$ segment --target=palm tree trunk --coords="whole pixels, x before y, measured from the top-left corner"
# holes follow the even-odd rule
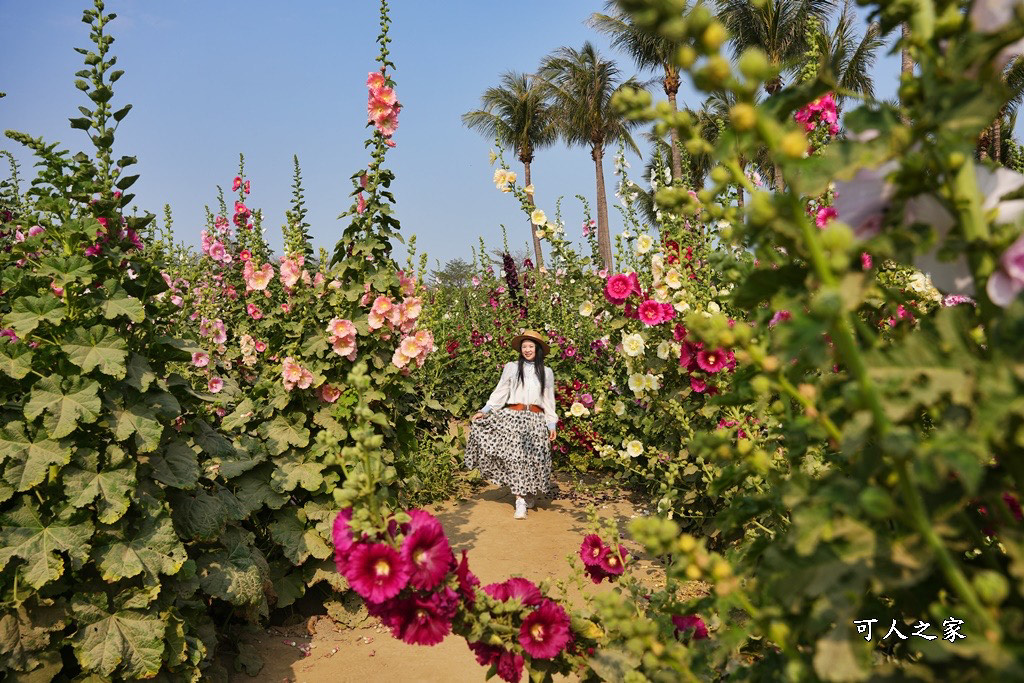
[[[595,163],[597,196],[598,245],[604,268],[610,271],[613,267],[613,261],[608,221],[607,199],[603,171],[603,144],[594,144],[592,148],[592,157]]]
[[[1003,111],[1001,110],[992,125],[992,136],[994,160],[998,163],[1002,164],[1001,157],[1001,146],[1002,142],[1001,127]]]
[[[977,141],[977,150],[979,159],[983,161],[989,159],[990,156],[989,151],[991,140],[990,135],[991,127],[988,127],[979,134]]]
[[[764,88],[769,98],[778,93],[782,87],[782,76],[777,76],[765,83]],[[783,189],[783,182],[781,166],[777,162],[773,162],[773,185],[775,190],[781,192]]]
[[[678,110],[677,103],[677,95],[680,83],[678,73],[672,68],[666,67],[666,73],[663,83],[664,89],[671,107],[671,111],[675,114]],[[670,132],[672,173],[674,181],[682,177],[682,167],[681,156],[679,148],[679,138],[678,131],[675,126],[670,126]]]
[[[534,246],[535,256],[535,269],[539,271],[543,264],[542,257],[542,249],[540,240],[536,234],[536,230],[532,223],[532,220],[528,219],[529,227]],[[524,167],[525,186],[529,187],[531,184],[531,165],[529,161],[523,161]],[[534,207],[534,200],[532,191],[527,193],[527,195],[531,212]]]

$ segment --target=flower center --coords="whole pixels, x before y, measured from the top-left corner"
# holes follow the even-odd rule
[[[379,577],[385,577],[389,576],[391,569],[390,565],[385,559],[381,559],[376,562],[374,569],[375,569],[375,574]]]
[[[415,564],[420,565],[424,564],[426,559],[427,554],[424,549],[417,549],[413,554],[413,560]]]
[[[716,358],[714,355],[710,355],[709,354],[708,359],[709,364],[713,364],[716,362]]]
[[[542,641],[544,637],[544,628],[542,624],[536,624],[531,627],[530,632],[531,637],[536,641]]]
[[[610,556],[608,559],[608,564],[612,566],[616,566],[618,563],[618,558],[614,556]]]

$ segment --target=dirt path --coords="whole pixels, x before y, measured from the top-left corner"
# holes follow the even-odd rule
[[[240,673],[232,677],[232,682],[294,683],[404,681],[445,682],[482,681],[486,670],[478,665],[462,638],[451,636],[434,648],[406,645],[375,624],[363,628],[345,629],[325,618],[314,620],[312,637],[306,627],[286,629],[272,628],[250,641],[262,655],[266,663],[256,679]],[[540,502],[525,520],[513,520],[513,499],[506,489],[488,487],[466,500],[440,506],[434,510],[444,526],[457,556],[464,547],[469,551],[470,568],[484,584],[500,581],[512,576],[522,576],[537,582],[547,578],[557,580],[571,575],[566,556],[577,551],[587,528],[586,501],[578,496]],[[600,516],[617,519],[622,529],[630,518],[642,513],[626,501],[604,502],[594,501]],[[655,571],[649,560],[639,559],[636,570],[653,581]],[[626,543],[632,553],[639,549],[634,543]],[[569,591],[574,603],[580,594]],[[606,584],[592,590],[609,590]],[[563,494],[568,492],[566,484],[562,484]]]

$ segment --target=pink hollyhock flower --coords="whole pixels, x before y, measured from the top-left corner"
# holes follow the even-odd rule
[[[28,232],[28,236],[31,237],[44,233],[44,227],[37,225],[33,225]]]
[[[251,253],[249,249],[244,249],[240,251],[239,256],[240,260],[244,262],[251,260]]]
[[[413,338],[420,347],[424,355],[425,354],[431,352],[433,350],[434,340],[432,332],[428,329],[420,329],[415,334]]]
[[[379,72],[369,72],[366,84],[369,89],[374,91],[386,86],[386,80],[383,74]]]
[[[357,353],[357,345],[354,337],[336,337],[332,343],[332,348],[335,353],[350,360],[355,360]]]
[[[311,384],[314,378],[311,372],[307,369],[303,368],[301,371],[300,377],[297,383],[298,388],[303,389],[307,389]]]
[[[481,280],[479,276],[474,275],[471,279],[471,282],[474,287],[478,287],[481,283]]]
[[[392,359],[392,363],[397,367],[401,369],[406,367],[412,358],[401,353],[400,349],[396,349],[393,355]]]
[[[224,384],[222,379],[218,377],[213,377],[208,382],[208,390],[212,393],[219,393],[222,389]]]
[[[677,635],[681,634],[685,634],[692,631],[691,637],[695,640],[701,640],[709,637],[707,627],[704,621],[698,615],[687,615],[683,616],[677,615],[673,615],[672,621],[677,631]]]
[[[256,341],[254,344],[255,348],[258,353],[262,353],[266,349],[266,345],[264,342],[260,341]]]
[[[406,356],[410,359],[416,358],[423,350],[414,337],[405,337],[399,345],[398,352]]]
[[[837,217],[838,213],[834,207],[830,206],[823,206],[818,209],[815,221],[818,228],[824,229],[829,221]]]
[[[944,297],[941,304],[944,308],[966,303],[976,307],[976,302],[972,298],[968,296],[951,294]]]
[[[394,304],[388,296],[384,294],[377,296],[372,305],[371,309],[371,313],[375,314],[383,318],[387,316]]]
[[[304,256],[301,253],[294,258],[282,258],[279,267],[283,285],[287,288],[292,288],[301,277],[301,271],[304,261]]]
[[[357,206],[356,208],[358,213],[361,214],[365,212],[367,204],[365,199],[361,191],[357,196]]]
[[[408,296],[402,301],[402,318],[406,320],[416,320],[420,315],[422,311],[422,302],[421,298]]]
[[[430,526],[425,526],[409,533],[404,540],[401,551],[403,559],[412,567],[409,582],[412,587],[424,590],[433,590],[444,578],[454,562],[454,557],[443,531]]]
[[[352,508],[348,507],[341,510],[336,517],[333,525],[333,529],[332,533],[335,551],[335,560],[339,573],[346,574],[345,567],[349,553],[355,543],[349,524],[352,516]]]
[[[238,176],[236,176],[233,181],[232,191],[238,191],[242,185],[242,179]]]
[[[395,549],[384,543],[356,543],[347,557],[345,575],[352,589],[369,603],[379,603],[394,597],[407,585],[410,574],[410,568]]]
[[[15,343],[19,340],[13,329],[8,328],[0,330],[0,338],[6,337],[10,340],[9,343]]]
[[[702,380],[697,378],[691,375],[690,382],[692,390],[698,393],[704,393],[707,389],[707,384]]]
[[[176,306],[181,307],[183,304],[183,298],[178,295],[172,295],[170,298],[171,302],[175,304]]]
[[[99,255],[102,251],[102,246],[99,244],[94,244],[87,247],[84,251],[85,255],[90,257]]]
[[[393,110],[390,115],[381,120],[376,123],[377,130],[387,137],[391,136],[396,132],[398,124],[398,115],[397,110]]]
[[[773,327],[781,322],[785,322],[791,319],[792,315],[788,310],[780,310],[775,313],[771,319],[768,324],[770,328]]]
[[[63,295],[64,289],[60,287],[56,286],[55,282],[51,281],[50,286],[51,290],[56,297],[60,299]]]
[[[697,353],[697,364],[703,370],[710,373],[716,373],[725,367],[727,359],[724,350],[702,350]]]
[[[632,285],[628,277],[623,274],[612,275],[607,281],[604,292],[606,299],[611,303],[618,305],[623,304],[633,291]]]
[[[384,142],[385,145],[390,148],[394,148],[397,144],[391,139],[385,139]]]
[[[281,308],[284,313],[289,313],[291,309],[291,307],[289,303],[281,303]]]
[[[525,652],[535,659],[550,659],[556,657],[565,647],[568,643],[570,638],[570,619],[564,608],[553,601],[545,600],[540,607],[529,614],[524,620],[520,628],[519,641]]]
[[[991,301],[1001,307],[1007,307],[1017,296],[1024,287],[1024,234],[1008,247],[1000,258],[999,267],[990,277],[986,286],[986,291]]]
[[[639,320],[648,326],[657,325],[663,321],[663,310],[661,304],[653,300],[648,299],[641,303],[638,309]]]
[[[200,351],[192,353],[192,362],[194,366],[199,367],[204,367],[208,365],[210,359],[208,354],[204,352]]]
[[[255,304],[249,303],[247,306],[247,312],[250,317],[255,320],[260,320],[263,316],[262,312]]]
[[[471,605],[475,604],[476,595],[475,592],[475,587],[480,585],[480,581],[469,569],[467,551],[463,548],[461,559],[456,569],[456,575],[460,593],[467,604]]]
[[[349,319],[334,318],[328,323],[327,330],[329,335],[342,338],[347,337],[355,337],[357,332],[354,324]]]
[[[872,268],[873,264],[872,258],[870,254],[866,252],[862,252],[861,257],[861,264],[863,270],[869,270]]]
[[[251,184],[249,180],[246,180],[243,185],[243,191],[246,195],[250,193],[251,191]]]
[[[257,270],[251,265],[253,261],[247,261],[246,266],[250,274],[246,280],[247,287],[247,291],[265,291],[274,274],[273,267],[268,263],[263,264],[261,268]]]
[[[586,536],[581,544],[580,552],[580,556],[585,566],[598,566],[601,554],[605,551],[605,547],[600,537],[595,534],[590,534]]]
[[[285,357],[282,362],[282,376],[285,389],[291,391],[302,378],[303,370],[299,364],[291,357]]]
[[[365,172],[360,176],[359,183],[360,181],[360,185],[364,190],[367,186],[368,180],[368,176]]]

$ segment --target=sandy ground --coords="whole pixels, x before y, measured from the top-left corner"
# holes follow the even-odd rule
[[[484,584],[500,581],[515,575],[536,581],[569,577],[571,572],[566,556],[577,552],[583,536],[587,533],[587,503],[594,502],[600,516],[616,519],[622,531],[631,518],[644,513],[625,500],[573,494],[566,482],[560,482],[563,497],[538,503],[526,520],[513,520],[513,499],[507,490],[488,486],[465,500],[439,506],[433,510],[443,524],[457,557],[463,548],[469,551],[470,568]],[[248,640],[266,660],[263,669],[254,679],[244,674],[234,674],[231,682],[246,683],[253,681],[288,683],[407,681],[441,682],[482,681],[486,670],[478,665],[461,637],[451,636],[435,647],[414,647],[392,638],[389,632],[368,620],[362,628],[345,628],[325,617],[313,618],[305,625],[288,628],[272,627]],[[633,570],[646,581],[656,581],[657,571],[650,561],[640,556]],[[570,590],[569,598],[573,603],[580,599],[579,591]],[[627,541],[626,545],[634,554],[639,547]],[[607,583],[586,590],[608,590]]]

